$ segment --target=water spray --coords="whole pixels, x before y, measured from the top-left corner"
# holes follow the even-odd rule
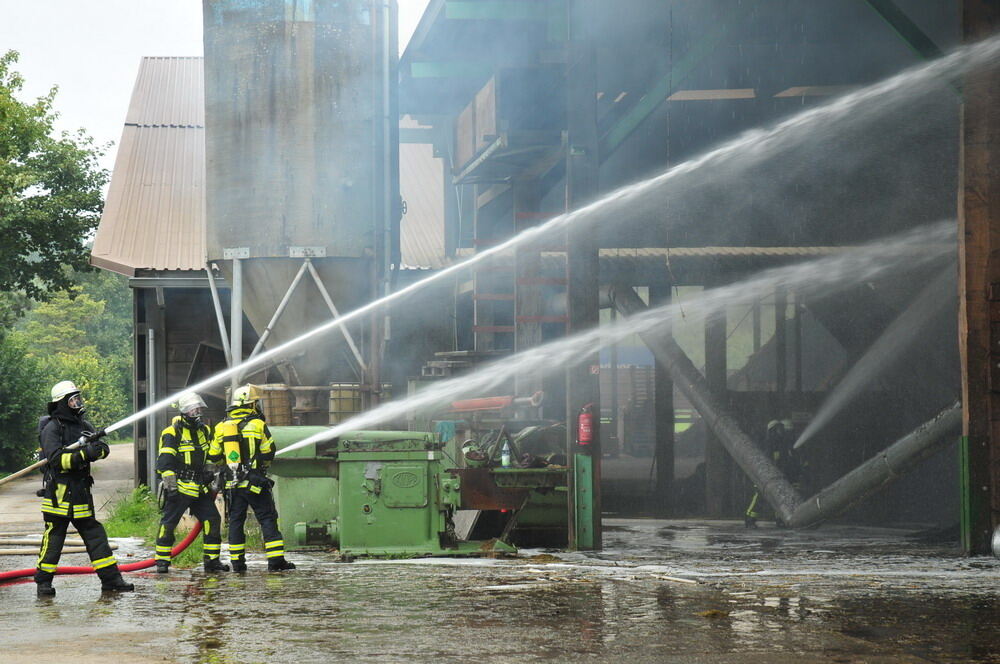
[[[909,348],[932,319],[948,305],[955,303],[954,265],[948,267],[916,296],[913,301],[882,333],[872,345],[828,394],[815,415],[794,444],[793,449],[799,448],[810,440],[840,412],[856,398],[863,388],[896,362],[905,350]]]
[[[988,65],[1000,58],[1000,37],[994,37],[979,43],[961,48],[942,58],[907,70],[886,80],[796,115],[767,129],[749,131],[700,156],[673,167],[658,176],[619,189],[582,208],[560,215],[538,226],[526,230],[505,241],[399,290],[325,323],[301,335],[186,388],[182,392],[203,390],[221,383],[233,376],[261,366],[304,343],[341,327],[395,301],[403,299],[432,284],[449,278],[473,266],[500,256],[525,243],[534,243],[549,235],[614,211],[616,206],[637,205],[647,196],[677,178],[724,164],[739,156],[744,166],[750,166],[778,153],[813,133],[816,127],[827,127],[846,118],[855,122],[868,103],[881,102],[868,111],[869,116],[884,111],[889,100],[900,103],[919,93],[929,83],[953,78]],[[178,395],[172,394],[108,426],[109,433],[135,422],[169,405]]]
[[[482,392],[496,387],[513,376],[528,371],[563,369],[578,362],[583,355],[581,351],[621,342],[632,335],[662,328],[672,318],[694,311],[704,315],[730,306],[749,303],[778,286],[793,286],[801,293],[828,294],[873,280],[901,266],[913,269],[935,262],[955,251],[953,221],[935,224],[839,254],[799,264],[766,271],[752,279],[706,291],[696,300],[669,304],[561,339],[537,346],[489,364],[473,373],[434,383],[410,397],[381,405],[278,451],[282,455],[305,446],[335,438],[346,432],[365,428],[416,410],[444,407],[461,394]]]

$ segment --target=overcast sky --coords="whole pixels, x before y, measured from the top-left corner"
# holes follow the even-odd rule
[[[141,56],[202,56],[201,0],[0,0],[0,51],[17,50],[21,58],[15,67],[25,78],[24,99],[42,96],[53,84],[59,87],[55,108],[61,115],[57,129],[73,130],[83,127],[99,144],[118,143]],[[428,0],[400,0],[400,45],[405,45],[416,26]],[[113,167],[115,147],[102,160],[102,166],[110,171]]]

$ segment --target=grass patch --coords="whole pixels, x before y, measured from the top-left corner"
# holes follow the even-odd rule
[[[156,500],[150,493],[147,487],[143,485],[122,496],[111,505],[109,518],[103,523],[109,537],[138,537],[151,547],[155,545],[161,516]],[[203,554],[202,537],[200,536],[187,549],[173,559],[172,565],[181,568],[190,568],[201,564]],[[255,518],[248,518],[245,526],[247,547],[248,552],[263,552],[263,540],[259,525]],[[180,524],[175,531],[175,544],[180,542],[190,530]],[[226,526],[224,522],[223,527],[223,543],[227,539]]]

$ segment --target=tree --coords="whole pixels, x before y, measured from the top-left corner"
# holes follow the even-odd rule
[[[106,426],[121,419],[130,413],[132,383],[131,328],[131,309],[130,292],[125,278],[111,272],[70,273],[69,279],[74,285],[66,291],[56,293],[46,302],[34,303],[10,335],[17,340],[26,357],[38,367],[48,387],[62,380],[73,380],[82,391],[87,405],[87,418],[97,426]]]
[[[34,300],[44,300],[53,292],[65,290],[73,284],[67,266],[80,271],[88,269],[88,250],[84,242],[97,225],[102,207],[102,188],[107,180],[107,172],[99,168],[97,160],[102,153],[82,130],[73,135],[64,132],[58,137],[53,136],[53,124],[57,116],[53,108],[56,89],[28,104],[17,99],[23,87],[23,78],[11,68],[18,58],[17,52],[10,51],[0,57],[0,292],[21,292]]]
[[[23,342],[14,336],[5,334],[0,329],[0,430],[3,434],[0,438],[0,471],[14,471],[26,465],[32,452],[38,445],[37,427],[38,419],[45,411],[45,403],[48,392],[38,362],[28,356]]]

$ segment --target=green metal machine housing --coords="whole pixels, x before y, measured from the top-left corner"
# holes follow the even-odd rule
[[[285,541],[293,547],[318,546],[337,547],[343,557],[423,555],[472,555],[516,550],[500,541],[458,541],[451,518],[461,501],[461,479],[447,470],[455,464],[445,458],[436,434],[404,431],[363,431],[348,433],[332,441],[309,445],[276,457],[271,469],[276,481],[274,491]],[[322,429],[318,427],[272,427],[277,448],[281,449]]]

